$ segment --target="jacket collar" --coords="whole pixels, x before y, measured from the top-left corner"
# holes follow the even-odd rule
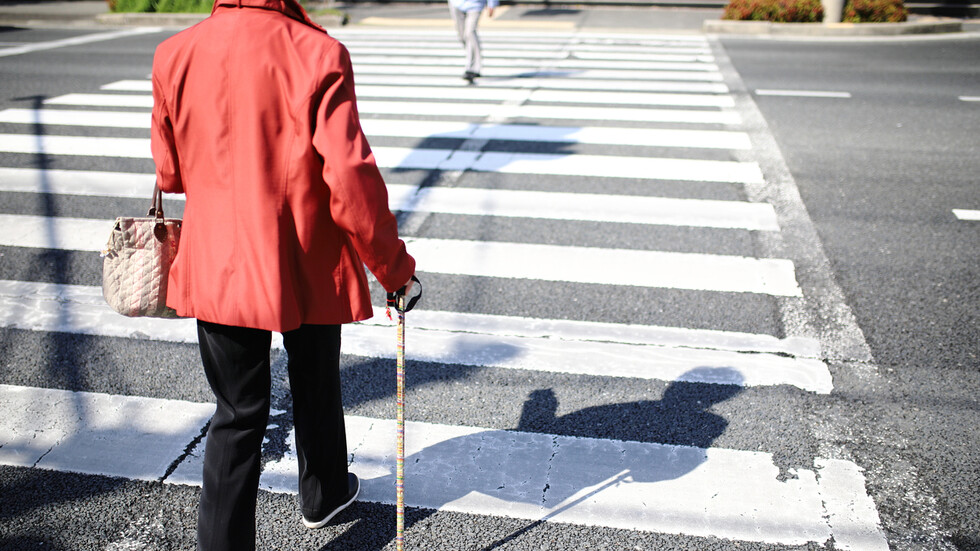
[[[324,29],[313,21],[297,0],[215,0],[212,10],[212,15],[221,6],[241,8],[245,7],[265,9],[276,11],[310,26],[323,31]]]

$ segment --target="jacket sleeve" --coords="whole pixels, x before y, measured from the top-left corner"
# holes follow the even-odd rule
[[[360,125],[356,104],[352,69],[348,51],[338,41],[328,50],[324,64],[329,70],[321,88],[323,92],[315,112],[313,146],[323,159],[323,178],[330,191],[330,211],[336,223],[349,237],[358,255],[388,292],[393,292],[406,283],[415,271],[415,260],[407,253],[405,244],[398,236],[396,219],[389,209],[387,192],[384,182]]]
[[[152,77],[152,84],[153,104],[151,126],[151,149],[156,168],[156,176],[157,184],[162,191],[169,193],[184,193],[183,184],[181,180],[179,162],[175,143],[173,126],[168,104],[158,77],[158,68],[155,62]]]

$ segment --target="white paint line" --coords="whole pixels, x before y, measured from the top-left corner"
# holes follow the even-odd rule
[[[804,339],[777,339],[767,335],[649,326],[521,318],[420,310],[412,315],[412,360],[458,365],[616,377],[751,386],[790,385],[815,393],[829,393],[834,386],[826,364],[812,356],[819,348],[818,343]],[[140,338],[168,342],[196,343],[196,321],[122,317],[107,307],[99,287],[0,280],[0,326],[27,330],[65,332],[109,337]],[[372,320],[344,327],[343,352],[358,356],[392,358],[395,350],[390,346],[392,326],[379,310]],[[281,340],[276,334],[274,341],[281,348]]]
[[[696,55],[712,56],[712,50],[706,45],[687,44],[675,45],[616,45],[592,43],[575,43],[568,48],[576,57],[589,56],[611,56],[610,59],[645,59],[649,54]],[[542,52],[552,52],[566,47],[567,43],[534,43],[524,40],[517,47],[521,48],[516,50],[514,44],[484,38],[481,42],[485,50],[484,55],[490,57],[506,57],[503,53],[522,52],[522,54]],[[354,38],[343,41],[345,45],[351,53],[365,54],[397,54],[403,51],[403,42],[394,43],[373,38],[364,40]],[[427,42],[415,40],[412,44],[412,52],[418,52],[425,55],[461,55],[458,40],[450,41]]]
[[[730,96],[710,94],[682,94],[596,91],[546,90],[533,90],[529,96],[524,90],[505,90],[478,87],[468,88],[429,87],[406,87],[362,85],[357,88],[358,98],[366,98],[370,97],[416,99],[491,100],[502,102],[514,99],[533,101],[559,103],[579,103],[605,105],[658,105],[712,107],[732,107],[735,103]]]
[[[880,525],[880,521],[874,501],[865,491],[856,491],[865,487],[865,479],[859,466],[850,461],[816,458],[815,463],[821,495],[828,513],[828,521],[834,536],[835,548],[845,551],[889,551],[889,546]]]
[[[410,185],[388,184],[389,206],[392,210],[483,216],[518,217],[546,219],[738,229],[762,231],[779,231],[774,209],[766,203],[756,203],[618,195],[610,195],[469,188],[419,188]],[[136,198],[149,198],[156,178],[151,174],[137,174],[60,170],[47,170],[0,167],[0,191]],[[166,199],[183,200],[183,195],[168,195]]]
[[[0,214],[0,245],[9,246],[86,251],[99,251],[104,248],[114,221],[63,217],[48,217],[25,215]]]
[[[650,122],[673,122],[703,124],[738,124],[742,121],[735,111],[663,109],[537,105],[508,105],[500,103],[489,103],[453,102],[447,103],[424,101],[385,101],[362,99],[357,102],[361,114],[386,114],[428,116],[443,116],[548,119]],[[46,103],[61,105],[75,105],[97,107],[142,107],[148,109],[152,108],[152,96],[109,94],[69,94],[47,100]]]
[[[485,78],[523,78],[532,77],[558,79],[576,79],[593,80],[597,79],[648,80],[661,80],[665,78],[664,71],[641,71],[617,69],[591,69],[559,68],[543,70],[536,66],[523,68],[489,67],[481,71]],[[431,66],[383,65],[362,64],[354,67],[357,75],[365,74],[431,76],[453,75],[459,78],[461,69],[456,66]],[[690,71],[683,75],[678,75],[679,79],[701,81],[722,81],[716,72],[702,71]]]
[[[745,133],[729,131],[685,130],[605,127],[568,127],[509,124],[480,124],[461,122],[372,119],[362,119],[361,124],[364,132],[371,137],[447,138],[611,145],[721,149],[750,149],[751,145]],[[151,121],[148,113],[35,109],[7,109],[0,112],[0,123],[135,128],[149,128]]]
[[[151,109],[153,105],[152,95],[114,94],[76,93],[71,93],[44,100],[44,104],[61,105],[77,105],[107,107],[131,107]]]
[[[952,212],[959,220],[976,221],[980,221],[980,210],[960,209],[953,209]]]
[[[46,126],[57,125],[103,127],[149,129],[151,124],[151,117],[149,112],[122,112],[100,111],[59,110],[43,109],[21,109],[13,108],[0,111],[0,123],[35,124]]]
[[[617,249],[607,249],[530,244],[483,242],[456,240],[407,238],[408,247],[418,263],[419,271],[448,274],[595,284],[713,291],[758,293],[779,296],[802,296],[791,262],[779,259],[763,259],[734,256]]]
[[[712,93],[724,94],[729,92],[729,88],[723,82],[705,82],[673,80],[677,73],[664,73],[662,81],[653,80],[645,81],[625,80],[615,81],[562,80],[542,78],[481,78],[476,86],[468,85],[458,77],[420,76],[375,75],[371,74],[358,75],[357,80],[358,85],[375,85],[405,87],[446,87],[471,90],[490,88],[517,89],[533,89],[604,90],[612,92],[632,91],[659,92]],[[152,92],[151,80],[122,80],[105,85],[100,88],[107,91]]]
[[[634,530],[789,545],[843,541],[846,549],[881,549],[880,540],[863,537],[877,532],[878,519],[858,467],[849,462],[816,459],[816,470],[799,469],[796,478],[780,481],[772,455],[764,452],[682,446],[456,426],[408,421],[406,429],[406,504],[411,507]],[[31,465],[51,469],[157,481],[201,431],[215,406],[182,401],[0,385],[0,406],[6,409],[0,432],[0,464]],[[362,481],[362,501],[394,503],[394,420],[345,416],[352,470]],[[297,457],[291,447],[281,459],[265,464],[259,487],[271,492],[296,493]],[[201,442],[165,482],[201,486]]]
[[[641,72],[647,70],[696,71],[718,71],[718,66],[712,63],[697,62],[689,63],[669,61],[620,61],[569,59],[565,58],[551,63],[558,70],[568,69],[575,71],[585,69],[615,69]],[[398,65],[408,67],[412,66],[429,68],[440,67],[451,67],[459,71],[462,60],[453,57],[405,56],[377,56],[371,55],[357,56],[351,55],[355,74],[366,66],[377,65]],[[484,70],[537,70],[544,60],[515,58],[499,59],[493,57],[484,59]]]
[[[757,89],[755,95],[764,96],[806,97],[825,98],[851,98],[850,92],[828,91],[787,90]]]
[[[136,158],[151,158],[150,139],[132,138],[98,137],[14,134],[0,134],[0,151],[4,152],[49,155],[67,155]]]
[[[707,227],[771,231],[779,231],[774,210],[767,204],[724,201],[548,192],[459,188],[426,188],[419,190],[413,186],[389,185],[389,203],[393,210],[414,211],[484,216],[521,217],[543,219],[578,220],[601,222]]]
[[[665,158],[567,154],[549,154],[455,151],[447,149],[420,149],[389,147],[378,147],[373,149],[378,167],[386,168],[433,170],[469,170],[500,173],[577,176],[591,176],[595,177],[740,183],[757,182],[763,178],[757,164],[750,162],[720,161]],[[149,139],[68,136],[0,134],[0,151],[27,154],[92,156],[151,159]]]
[[[836,534],[826,519],[835,515],[821,503],[822,488],[814,470],[800,469],[795,479],[780,481],[771,453],[681,446],[486,429],[408,421],[406,429],[406,503],[413,507],[623,529],[792,545],[823,542]],[[348,416],[346,422],[352,471],[361,479],[363,501],[394,503],[394,421]],[[296,494],[296,454],[291,448],[280,460],[266,464],[259,486],[268,491]],[[200,485],[199,461],[182,464],[169,482]],[[868,500],[863,477],[839,488],[854,501]],[[852,516],[857,528],[873,527],[877,517]]]
[[[660,73],[662,80],[599,80],[593,81],[577,79],[555,79],[530,77],[512,78],[480,78],[474,88],[554,89],[579,90],[603,90],[610,91],[711,93],[726,94],[730,89],[722,82],[689,81],[681,78],[675,80],[676,73]],[[357,83],[362,84],[396,86],[444,86],[457,88],[467,86],[459,77],[378,75],[366,74],[357,76]]]
[[[121,477],[143,480],[160,480],[172,463],[199,434],[215,410],[213,405],[181,401],[0,385],[0,464]]]
[[[687,107],[734,107],[734,100],[729,96],[714,94],[674,94],[650,92],[579,91],[567,90],[533,90],[529,96],[524,89],[506,90],[501,88],[430,86],[391,86],[359,85],[357,89],[358,98],[396,98],[408,101],[414,99],[437,100],[445,99],[456,100],[487,100],[502,102],[518,99],[522,100],[558,103],[590,103],[600,105],[669,105]],[[153,107],[153,96],[113,94],[69,94],[50,99],[44,103],[64,105],[86,105],[132,107]]]
[[[141,28],[136,28],[98,33],[89,34],[81,36],[51,41],[34,43],[24,45],[0,50],[0,57],[4,57],[71,46],[81,45],[96,42],[111,40],[130,36],[160,32],[163,29],[157,28]]]
[[[538,105],[539,104],[509,106],[500,104],[462,103],[442,103],[411,101],[375,101],[369,99],[358,101],[358,108],[361,114],[381,114],[427,116],[494,117],[502,120],[522,118],[539,120],[544,119],[604,121],[657,122],[671,122],[695,124],[739,124],[742,120],[736,111],[663,109]]]
[[[594,284],[767,294],[777,296],[802,296],[796,281],[792,262],[780,259],[762,259],[737,256],[616,249],[420,238],[405,238],[421,272]],[[111,220],[0,214],[0,245],[82,251],[101,251],[104,247],[112,225]]]
[[[752,162],[718,161],[667,158],[610,156],[575,154],[570,155],[546,154],[451,151],[447,150],[413,150],[405,148],[376,148],[374,152],[380,166],[403,168],[438,168],[444,170],[468,170],[514,174],[581,176],[651,180],[670,180],[733,183],[757,182],[763,178],[758,166]]]
[[[980,96],[959,96],[959,100],[966,102],[980,102]]]
[[[673,62],[689,64],[714,62],[714,57],[703,49],[697,52],[672,52],[668,50],[640,52],[620,52],[582,51],[573,47],[571,57],[578,60],[591,60],[641,62]],[[363,46],[349,45],[348,49],[355,63],[362,58],[369,59],[379,57],[393,62],[405,57],[424,60],[442,57],[450,59],[454,64],[458,64],[465,57],[462,48],[433,45],[423,48],[418,47],[413,43],[411,49],[377,46]],[[517,60],[550,60],[558,62],[569,59],[569,52],[565,52],[558,46],[547,46],[533,49],[529,48],[514,49],[484,47],[483,56],[485,60],[503,59],[513,63]]]
[[[135,198],[145,198],[149,202],[155,181],[155,175],[149,174],[51,169],[15,168],[0,167],[0,191],[35,193]],[[165,201],[173,197],[182,200],[183,196],[166,195]]]

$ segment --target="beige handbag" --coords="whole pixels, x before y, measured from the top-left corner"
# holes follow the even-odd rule
[[[166,306],[167,288],[170,268],[177,253],[181,228],[181,219],[165,219],[162,204],[162,192],[155,185],[151,207],[146,218],[120,217],[116,220],[103,256],[103,295],[110,306],[119,313],[131,317],[142,316],[168,318],[178,317],[174,310]]]

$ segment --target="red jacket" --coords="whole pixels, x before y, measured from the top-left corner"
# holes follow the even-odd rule
[[[159,187],[166,192],[187,194],[179,252],[171,271],[167,303],[181,315],[221,324],[288,332],[302,324],[339,324],[368,318],[373,314],[364,264],[390,292],[408,282],[416,264],[397,235],[397,222],[388,207],[387,191],[359,123],[349,54],[345,47],[312,22],[294,0],[217,0],[209,19],[163,42],[156,50],[153,65],[152,149]]]

